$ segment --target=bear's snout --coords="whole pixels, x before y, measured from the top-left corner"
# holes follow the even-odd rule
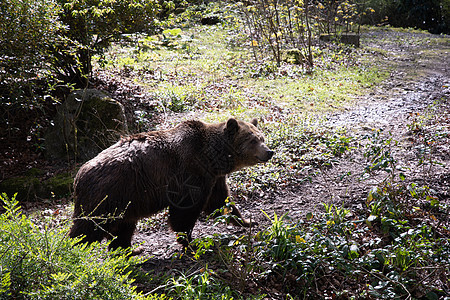
[[[266,150],[263,154],[264,155],[257,156],[258,160],[262,162],[266,162],[270,160],[273,156],[274,155],[274,151],[270,150]]]

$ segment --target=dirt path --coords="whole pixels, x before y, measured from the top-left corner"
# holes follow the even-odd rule
[[[377,88],[369,95],[362,97],[360,106],[346,113],[333,115],[330,119],[330,125],[351,127],[356,126],[376,126],[391,130],[396,126],[405,125],[410,114],[422,111],[436,100],[450,95],[449,85],[450,81],[450,46],[440,43],[436,46],[436,40],[444,38],[436,35],[403,33],[379,31],[374,31],[363,35],[362,39],[364,44],[373,49],[382,49],[388,52],[383,58],[386,67],[396,68],[391,72],[390,79],[381,86]]]
[[[324,125],[332,127],[347,127],[357,138],[374,131],[372,129],[382,129],[384,133],[392,132],[392,138],[398,141],[400,146],[394,154],[400,165],[408,166],[407,178],[411,180],[422,178],[423,172],[427,172],[427,184],[449,201],[450,171],[450,152],[448,142],[438,146],[434,158],[437,163],[426,169],[417,167],[420,159],[415,149],[417,142],[411,137],[408,125],[412,123],[414,116],[421,115],[436,101],[441,101],[441,115],[450,114],[450,45],[436,41],[446,37],[417,33],[400,33],[380,30],[363,33],[362,44],[381,60],[381,66],[391,70],[390,79],[374,89],[373,92],[358,99],[359,105],[344,112],[330,115]],[[294,220],[304,217],[307,212],[317,213],[323,209],[322,203],[342,204],[356,210],[363,208],[368,191],[378,178],[363,182],[360,180],[365,164],[361,149],[356,149],[347,157],[343,157],[333,168],[321,171],[309,182],[296,186],[289,192],[279,191],[277,196],[255,198],[246,200],[237,199],[238,204],[246,214],[258,223],[254,231],[259,230],[267,226],[269,222],[261,210],[271,215],[275,213],[280,216],[286,213]],[[145,250],[143,255],[154,256],[150,264],[163,264],[175,252],[181,248],[175,241],[175,234],[170,231],[164,220],[165,216],[161,214],[140,227],[134,239],[134,243],[143,243]],[[218,233],[243,234],[245,229],[221,224],[214,226],[212,221],[200,220],[194,229],[194,238]],[[340,176],[351,171],[350,175]]]

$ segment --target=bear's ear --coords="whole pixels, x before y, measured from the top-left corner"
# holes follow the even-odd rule
[[[257,127],[258,121],[256,118],[253,118],[251,122],[251,124],[252,124],[256,127]]]
[[[230,118],[227,122],[225,131],[226,131],[229,136],[234,136],[237,132],[239,129],[239,125],[236,119],[232,118]]]

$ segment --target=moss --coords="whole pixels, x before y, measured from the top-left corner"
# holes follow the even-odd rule
[[[57,197],[62,197],[66,196],[70,194],[72,190],[73,180],[73,176],[69,173],[61,173],[49,179],[44,182],[44,186],[46,187],[47,194],[51,194],[53,191],[53,194]]]
[[[48,130],[45,137],[46,147],[46,155],[50,158],[56,159],[77,157],[84,161],[92,158],[102,150],[108,147],[118,140],[121,134],[127,132],[127,128],[126,119],[122,105],[118,102],[112,99],[105,93],[101,91],[93,89],[77,90],[70,94],[61,106],[55,121],[55,126]]]
[[[95,91],[90,94],[88,101],[84,102],[79,116],[76,121],[77,127],[77,149],[79,153],[88,158],[94,157],[97,153],[113,144],[126,129],[123,109],[118,102],[105,95],[104,93]]]
[[[8,195],[14,195],[16,192],[18,201],[34,201],[38,198],[49,198],[53,196],[59,198],[64,197],[70,194],[72,190],[73,178],[70,173],[63,173],[55,176],[44,181],[39,178],[39,175],[43,175],[44,171],[37,169],[32,169],[24,176],[14,177],[3,180],[0,184],[0,193],[5,193]]]
[[[45,172],[46,171],[36,168],[33,168],[29,169],[26,173],[27,176],[42,176]]]
[[[90,125],[84,129],[87,130],[89,129],[94,130],[99,130],[112,129],[119,130],[121,126],[121,121],[117,120],[117,116],[119,116],[123,114],[122,110],[120,106],[117,102],[108,97],[101,97],[95,94],[90,100],[85,102],[85,106],[82,111],[79,119],[85,120],[89,120],[89,122],[85,122]]]
[[[295,49],[290,49],[285,51],[283,54],[283,60],[286,62],[294,64],[301,64],[305,62],[305,58],[303,54],[300,49],[297,49],[293,48]]]
[[[30,176],[23,176],[5,179],[0,184],[0,192],[5,193],[9,195],[13,195],[17,192],[17,199],[20,201],[29,201],[35,199],[41,184],[40,183],[39,179],[32,175]]]
[[[346,44],[356,46],[354,47],[359,47],[360,45],[360,36],[359,34],[351,33],[344,33],[339,35],[333,34],[321,34],[319,38],[321,40],[327,42],[338,42]]]

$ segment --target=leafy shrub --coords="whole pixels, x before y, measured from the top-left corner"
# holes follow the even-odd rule
[[[91,59],[94,54],[101,54],[109,46],[112,39],[116,38],[125,33],[131,33],[146,30],[150,30],[154,27],[159,5],[156,0],[112,0],[58,0],[63,10],[61,17],[62,22],[71,29],[64,32],[65,42],[58,45],[56,51],[57,55],[53,65],[57,74],[64,79],[65,82],[72,82],[83,85],[87,84],[87,79],[91,74],[92,68]]]
[[[106,244],[94,244],[87,246],[75,246],[77,239],[68,239],[67,234],[67,228],[51,230],[47,227],[40,229],[26,216],[21,212],[15,197],[9,199],[6,194],[1,194],[0,200],[4,203],[6,211],[0,217],[0,299],[7,299],[149,299],[164,299],[164,295],[160,297],[154,296],[145,297],[141,294],[136,292],[131,275],[131,267],[143,261],[135,257],[129,257],[125,251],[108,252]]]
[[[392,26],[401,27],[415,27],[427,30],[433,33],[444,33],[448,34],[450,31],[449,19],[450,21],[450,5],[448,1],[430,0],[423,0],[419,1],[415,0],[370,0],[365,2],[365,6],[371,9],[373,13],[363,16],[363,22],[374,25],[382,22],[386,22]]]
[[[227,244],[217,245],[221,261],[227,261],[225,265],[233,274],[237,267],[247,269],[247,277],[245,282],[256,282],[261,287],[278,282],[279,293],[299,295],[311,299],[322,298],[327,295],[351,297],[374,297],[378,299],[387,299],[426,296],[436,300],[439,295],[443,295],[446,275],[449,271],[449,259],[450,245],[447,238],[436,236],[434,226],[429,223],[413,226],[416,221],[403,216],[397,217],[386,212],[380,223],[370,222],[363,218],[354,217],[349,209],[328,205],[325,212],[322,216],[309,215],[306,220],[295,223],[290,222],[287,216],[279,217],[275,214],[268,228],[258,233],[252,238],[237,237]],[[387,236],[380,228],[388,223],[389,228]],[[230,261],[227,257],[233,258],[233,265]],[[317,291],[316,286],[322,287]]]
[[[230,300],[234,299],[235,294],[229,286],[225,285],[219,280],[214,277],[214,272],[206,267],[198,271],[188,275],[182,274],[177,277],[173,277],[169,279],[166,285],[166,291],[168,296],[173,296],[177,299],[184,299],[188,300],[193,299],[217,299]]]
[[[49,75],[49,68],[48,61],[50,49],[60,41],[60,31],[64,28],[58,17],[61,10],[56,0],[11,0],[11,1],[0,1],[0,39],[1,43],[0,52],[0,101],[3,102],[7,100],[18,100],[25,103],[25,99],[33,98],[35,91],[34,85],[37,79],[45,77]]]

